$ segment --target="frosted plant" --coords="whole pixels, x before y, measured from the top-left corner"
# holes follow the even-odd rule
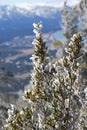
[[[84,101],[86,102],[82,102],[84,103],[80,111],[80,115],[78,121],[76,123],[76,128],[78,128],[78,130],[86,130],[87,128],[87,101]]]
[[[76,123],[76,128],[78,128],[78,130],[86,130],[87,128],[87,86],[84,90],[85,98],[84,97],[82,103],[83,103],[81,108],[79,117]]]
[[[69,42],[71,37],[72,37],[72,35],[78,32],[78,27],[76,26],[78,26],[79,12],[76,7],[70,8],[72,7],[67,6],[67,1],[65,1],[64,4],[64,6],[62,10],[62,23],[63,25],[62,26],[65,38],[66,38],[66,42]]]
[[[32,130],[33,127],[34,129],[32,122],[32,111],[28,108],[22,108],[24,109],[19,112],[15,109],[12,109],[12,108],[8,110],[8,114],[9,116],[7,120],[5,121],[7,122],[6,125],[4,125],[3,129],[8,130],[29,130],[27,129]]]
[[[85,0],[81,0],[78,6],[77,7],[77,8],[79,12],[79,16],[81,29],[82,32],[84,37],[85,37],[85,42],[87,45],[87,14],[86,16],[87,12],[87,1]]]
[[[64,33],[68,35],[70,37],[65,37],[69,39],[70,39],[71,36],[74,32],[75,34],[76,29],[75,31],[73,27],[77,26],[76,27],[78,26],[76,25],[79,25],[78,28],[83,35],[84,39],[84,43],[85,43],[83,48],[82,49],[82,50],[84,54],[84,55],[81,60],[84,61],[81,64],[82,67],[81,68],[79,76],[79,82],[80,82],[79,84],[81,93],[84,94],[84,90],[87,86],[86,83],[87,85],[87,78],[86,80],[87,75],[86,71],[87,73],[87,0],[81,0],[79,4],[80,5],[78,5],[72,9],[70,10],[72,10],[71,13],[66,5],[66,1],[65,4],[65,6],[64,6],[62,14],[62,18],[64,23],[63,30],[64,28]],[[84,99],[84,103],[82,104],[84,104],[81,110],[79,120],[81,117],[82,113],[85,113],[86,118],[85,119],[86,122],[87,118],[86,110],[85,108],[87,107],[85,101],[86,103],[86,99]],[[79,128],[77,125],[78,129],[82,129],[81,130],[83,129],[83,125],[82,127],[81,122],[79,122]],[[82,77],[80,80],[80,76]],[[78,124],[77,121],[76,124]],[[69,21],[71,22],[68,22]],[[87,130],[87,127],[86,128]]]
[[[85,63],[87,67],[87,57],[86,59],[87,55],[87,0],[81,0],[78,6],[77,7],[77,8],[79,12],[80,16],[79,15],[81,29],[84,39],[84,44],[83,51],[84,55],[83,59],[84,65]],[[86,68],[85,71],[87,70]],[[84,67],[83,66],[83,68],[84,68]]]
[[[46,82],[47,77],[45,73],[44,69],[47,64],[48,61],[46,60],[50,57],[47,57],[47,48],[45,44],[47,44],[42,40],[41,27],[42,29],[42,24],[41,22],[37,24],[34,23],[33,25],[35,29],[34,30],[35,35],[36,33],[36,38],[34,40],[32,44],[34,45],[34,53],[31,58],[33,62],[33,70],[31,76],[31,80],[29,85],[29,89],[28,87],[26,91],[25,89],[25,96],[22,98],[27,101],[29,105],[29,109],[28,107],[23,108],[23,110],[19,112],[15,113],[12,111],[13,112],[11,118],[11,122],[8,121],[9,117],[8,118],[6,121],[7,121],[7,125],[6,125],[3,127],[7,130],[22,130],[20,129],[26,130],[24,129],[28,130],[39,129],[37,128],[42,126],[39,124],[42,118],[41,117],[39,113],[42,106],[44,106],[44,103],[41,101],[45,98],[46,100],[46,97],[44,91],[45,88],[43,87],[44,83],[46,85],[44,82],[44,79]],[[45,78],[42,77],[45,75]]]
[[[80,111],[82,104],[82,100],[80,96],[80,90],[78,82],[79,74],[79,65],[78,61],[79,57],[79,53],[82,45],[81,39],[82,41],[80,34],[75,35],[71,38],[71,42],[69,43],[69,47],[65,49],[67,56],[64,57],[54,64],[54,67],[56,71],[56,74],[55,72],[52,80],[53,80],[50,87],[51,87],[52,94],[51,95],[51,103],[49,99],[49,105],[47,111],[48,111],[47,114],[48,114],[46,118],[43,121],[43,127],[41,127],[45,130],[45,129],[50,130],[70,130],[79,130],[74,128],[76,128],[76,124],[75,123],[78,119],[80,115]]]
[[[49,63],[48,65],[46,55],[47,57],[47,48],[45,44],[42,39],[41,30],[42,25],[43,24],[39,23],[38,24],[34,24],[34,25],[36,37],[33,43],[34,45],[34,53],[31,58],[33,62],[34,66],[33,67],[33,71],[31,75],[31,81],[26,91],[25,89],[25,94],[23,98],[28,104],[29,105],[21,110],[22,111],[17,112],[13,106],[11,110],[9,110],[9,115],[7,121],[6,119],[7,123],[4,127],[4,130],[78,130],[77,125],[77,123],[79,127],[79,117],[82,116],[80,112],[83,108],[82,107],[83,102],[80,96],[80,91],[78,82],[79,76],[79,63],[78,58],[79,60],[79,54],[82,44],[82,39],[80,35],[81,34],[74,35],[71,39],[71,41],[68,48],[65,48],[66,54],[66,56],[65,56],[57,62],[53,64]]]

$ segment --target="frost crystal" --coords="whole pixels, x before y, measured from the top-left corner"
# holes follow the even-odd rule
[[[36,36],[34,42],[33,41],[34,48],[34,52],[31,58],[30,59],[32,60],[33,64],[33,69],[31,75],[31,79],[30,83],[24,93],[25,93],[24,98],[26,99],[27,103],[26,108],[23,108],[20,112],[15,110],[15,109],[14,105],[11,105],[11,109],[7,110],[9,115],[7,120],[7,125],[5,125],[6,130],[78,130],[82,130],[84,126],[82,125],[87,126],[86,120],[87,116],[86,117],[87,106],[87,102],[82,100],[80,89],[79,80],[79,53],[81,48],[81,44],[82,38],[81,40],[81,35],[79,34],[73,36],[72,41],[69,45],[65,50],[66,51],[66,55],[62,58],[59,60],[55,62],[49,62],[46,60],[47,52],[47,48],[45,42],[43,42],[41,31],[42,25],[41,23],[36,24],[34,23],[33,25],[35,29],[34,31]],[[87,91],[85,88],[84,91],[86,97],[87,95]],[[80,124],[82,123],[83,125]]]

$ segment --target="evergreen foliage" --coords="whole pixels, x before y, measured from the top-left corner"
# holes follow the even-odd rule
[[[79,72],[80,66],[79,62],[80,58],[80,52],[82,45],[82,38],[80,34],[74,34],[69,44],[68,43],[68,48],[65,48],[65,51],[66,55],[61,59],[52,64],[51,61],[48,60],[49,58],[47,54],[47,48],[45,43],[42,38],[41,27],[42,29],[42,24],[41,22],[37,24],[33,24],[35,29],[34,30],[35,35],[36,33],[36,37],[33,43],[34,47],[34,53],[31,58],[33,62],[33,70],[31,76],[31,81],[26,91],[25,89],[25,94],[23,98],[28,104],[28,106],[24,107],[21,111],[17,111],[14,105],[11,105],[11,109],[8,110],[8,118],[6,121],[6,125],[4,125],[3,129],[6,130],[82,130],[87,127],[86,120],[87,116],[86,111],[87,102],[82,99],[81,95],[81,91],[79,83]],[[87,97],[87,89],[84,90],[85,96],[86,99]]]
[[[64,6],[61,12],[62,14],[62,23],[63,25],[62,26],[65,38],[66,38],[66,42],[69,42],[73,34],[78,33],[78,29],[79,31],[78,26],[79,16],[79,12],[76,6],[75,6],[72,8],[67,5],[67,0],[64,2]]]

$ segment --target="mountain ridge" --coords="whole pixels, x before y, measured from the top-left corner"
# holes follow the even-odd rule
[[[44,6],[33,6],[28,9],[20,8],[16,6],[12,6],[5,5],[1,6],[0,7],[0,35],[1,33],[0,38],[0,42],[5,42],[11,40],[15,37],[20,36],[33,35],[33,28],[32,24],[35,22],[38,23],[36,22],[42,21],[44,27],[42,31],[44,32],[42,33],[50,32],[54,32],[61,29],[60,23],[61,21],[61,9],[59,8],[47,6],[46,7]],[[55,25],[54,23],[55,21]]]

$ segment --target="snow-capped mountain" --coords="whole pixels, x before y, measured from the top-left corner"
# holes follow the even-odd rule
[[[39,5],[35,6],[29,6],[29,4],[26,8],[14,6],[0,6],[0,18],[3,18],[5,16],[9,16],[10,18],[10,16],[15,14],[20,15],[24,15],[29,17],[29,16],[33,15],[42,16],[46,18],[52,17],[51,18],[53,17],[54,19],[54,16],[60,9],[56,7],[45,6],[47,7]]]
[[[12,39],[17,36],[19,36],[32,35],[33,33],[33,28],[32,24],[35,22],[43,21],[41,22],[43,22],[43,26],[44,26],[43,30],[44,34],[46,32],[54,32],[60,29],[61,17],[60,9],[56,7],[46,6],[27,6],[27,8],[25,8],[14,6],[1,5],[0,8],[0,42],[7,41],[8,41]]]

